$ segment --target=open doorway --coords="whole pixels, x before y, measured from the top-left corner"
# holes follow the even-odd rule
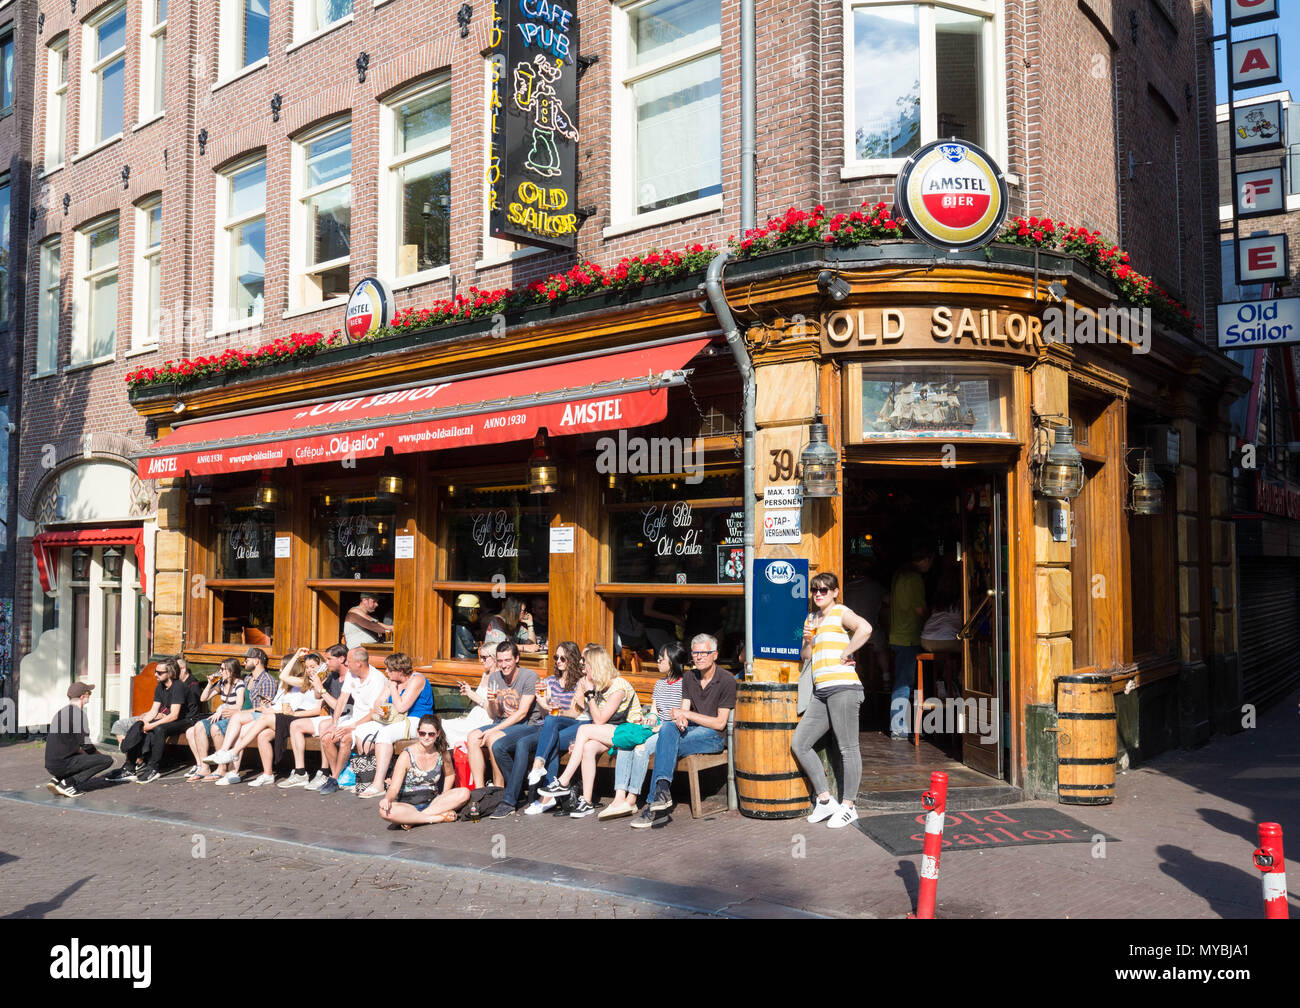
[[[1006,712],[1009,689],[1007,548],[1004,469],[883,466],[871,464],[845,467],[844,602],[873,624],[874,633],[857,667],[866,693],[860,720],[864,771],[863,796],[926,788],[932,770],[948,772],[951,787],[986,787],[1006,780],[1010,763]],[[918,569],[924,586],[924,612],[891,609],[896,574],[905,569]],[[901,664],[909,670],[910,690],[895,692],[898,649],[921,637],[915,652],[904,652]],[[904,723],[910,739],[890,738]],[[919,684],[912,654],[921,655]]]

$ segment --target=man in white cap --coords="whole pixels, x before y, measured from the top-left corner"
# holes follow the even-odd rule
[[[88,740],[84,709],[94,687],[84,682],[75,682],[68,687],[67,694],[70,703],[56,714],[50,725],[45,747],[45,767],[53,776],[46,786],[53,793],[67,797],[76,797],[83,794],[88,780],[111,767],[113,761],[111,757],[98,751]]]
[[[476,628],[480,614],[480,599],[475,593],[460,593],[455,600],[456,616],[453,626],[453,657],[462,660],[473,660],[477,653]]]

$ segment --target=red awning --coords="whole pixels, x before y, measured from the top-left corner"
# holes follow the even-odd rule
[[[263,469],[384,455],[386,449],[406,453],[525,440],[543,426],[554,436],[636,427],[660,421],[666,416],[667,385],[681,383],[680,369],[710,341],[704,336],[660,346],[418,387],[184,424],[159,441],[138,459],[138,475],[145,479],[191,474],[200,475]]]
[[[134,547],[137,570],[139,574],[141,591],[146,591],[147,576],[145,565],[145,552],[142,529],[138,527],[81,529],[42,532],[33,539],[34,558],[43,591],[50,591],[52,579],[57,571],[57,563],[50,551],[79,546],[99,546],[114,545]]]

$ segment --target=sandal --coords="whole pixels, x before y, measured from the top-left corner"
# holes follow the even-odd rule
[[[208,774],[200,778],[197,778],[196,781],[201,783],[208,782],[215,782],[221,779],[225,775],[219,774]]]
[[[398,823],[393,822],[388,824],[387,829],[394,831],[399,830],[408,831],[412,828],[410,824]]]
[[[430,824],[449,823],[457,821],[458,817],[458,812],[454,810],[449,810],[439,814],[430,820]]]

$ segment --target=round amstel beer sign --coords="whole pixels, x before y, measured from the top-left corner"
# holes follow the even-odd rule
[[[345,319],[345,331],[350,342],[356,342],[382,326],[387,325],[392,318],[393,298],[385,284],[376,277],[367,277],[359,282],[353,290],[347,304]]]
[[[896,181],[896,216],[902,217],[915,235],[930,244],[943,249],[960,250],[976,248],[988,243],[998,234],[1007,213],[1007,189],[1003,173],[987,154],[977,146],[957,139],[927,143],[908,159]]]

